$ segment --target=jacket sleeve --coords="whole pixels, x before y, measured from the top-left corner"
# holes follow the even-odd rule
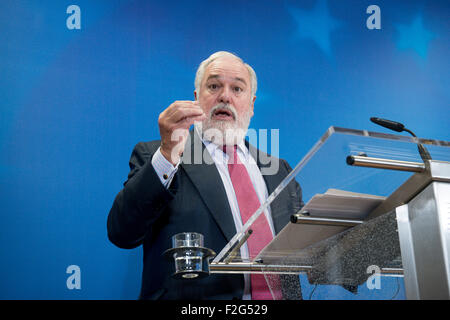
[[[112,243],[121,248],[131,249],[141,245],[152,224],[156,221],[161,214],[168,203],[173,199],[174,195],[171,190],[165,188],[161,182],[151,163],[151,159],[153,155],[147,144],[141,142],[136,145],[133,151],[129,162],[130,170],[128,176],[128,180],[124,183],[124,187],[117,195],[108,216],[107,223],[108,238]]]

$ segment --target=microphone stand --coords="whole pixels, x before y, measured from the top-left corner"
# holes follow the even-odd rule
[[[409,133],[414,137],[418,139],[416,135],[410,130],[406,128],[405,127],[404,125],[398,122],[392,121],[390,120],[373,117],[369,119],[374,123],[389,129],[392,130],[399,132],[405,131]],[[431,156],[425,147],[418,141],[417,144],[419,153],[424,163],[428,160],[432,160]]]

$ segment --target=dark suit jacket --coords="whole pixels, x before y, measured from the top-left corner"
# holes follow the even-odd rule
[[[134,248],[142,244],[144,252],[143,257],[144,263],[140,299],[223,299],[242,298],[244,285],[244,276],[237,274],[212,274],[205,278],[189,280],[176,280],[171,277],[175,262],[166,260],[162,255],[165,250],[172,247],[171,236],[183,232],[197,232],[204,235],[205,246],[219,253],[236,233],[231,211],[220,175],[208,152],[197,135],[191,131],[181,163],[168,190],[162,185],[151,163],[152,157],[160,145],[160,141],[142,142],[138,143],[133,150],[129,164],[131,170],[122,190],[116,196],[107,221],[108,236],[111,242],[121,248]],[[289,222],[290,215],[297,212],[302,206],[300,185],[294,179],[270,205],[276,234]],[[291,169],[286,161],[271,157],[271,161],[279,161],[279,169],[276,175],[263,175],[269,194],[275,189]],[[209,164],[194,164],[193,159],[194,140],[201,145],[204,156]],[[261,169],[270,165],[261,163],[261,156],[268,156],[247,143],[247,147]]]

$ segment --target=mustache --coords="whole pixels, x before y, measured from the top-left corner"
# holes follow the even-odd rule
[[[232,115],[234,120],[238,119],[237,118],[237,112],[233,105],[224,103],[219,103],[211,109],[209,116],[210,119],[212,119],[213,115],[219,110],[224,110],[230,112]]]

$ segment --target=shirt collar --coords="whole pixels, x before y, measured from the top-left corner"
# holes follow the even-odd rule
[[[210,141],[204,140],[202,138],[202,141],[208,150],[210,154],[214,154],[217,152],[221,152],[219,153],[224,154],[228,157],[223,151],[221,146],[217,145]],[[248,160],[249,152],[243,140],[242,142],[237,145],[238,153],[242,155],[244,155],[245,159]]]
[[[196,127],[194,128],[208,151],[213,158],[217,159],[219,157],[214,157],[214,155],[220,155],[223,159],[223,155],[225,155],[225,160],[228,161],[228,155],[225,154],[222,149],[222,146],[217,145],[210,141],[203,139],[203,138],[198,131]],[[249,151],[245,144],[245,140],[242,140],[238,145],[237,143],[238,152],[239,154],[244,155],[245,160],[248,161],[249,159]],[[216,152],[220,152],[221,153],[216,153]]]

